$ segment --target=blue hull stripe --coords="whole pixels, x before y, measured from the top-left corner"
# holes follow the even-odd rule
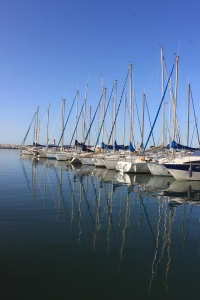
[[[200,164],[190,165],[191,164],[164,164],[167,169],[177,170],[184,171],[188,171],[190,167],[191,166],[193,172],[197,172],[200,173]]]

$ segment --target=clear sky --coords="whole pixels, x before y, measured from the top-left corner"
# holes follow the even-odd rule
[[[61,116],[60,111],[62,99],[66,98],[66,108],[65,117],[67,117],[77,89],[80,94],[79,110],[84,99],[86,84],[88,83],[87,113],[91,107],[94,114],[101,95],[101,78],[104,77],[104,84],[107,89],[107,100],[109,99],[114,81],[117,78],[117,107],[119,103],[130,61],[133,65],[133,85],[140,119],[142,123],[142,96],[145,92],[152,123],[153,123],[162,95],[161,86],[160,45],[163,47],[166,65],[169,74],[175,59],[175,53],[179,55],[179,68],[178,101],[177,111],[183,142],[186,143],[187,113],[187,86],[190,81],[196,114],[200,118],[199,100],[200,90],[200,28],[200,0],[151,0],[147,1],[121,0],[70,0],[0,0],[0,138],[0,143],[21,144],[31,122],[33,116],[38,106],[41,132],[40,137],[40,143],[45,143],[46,129],[46,116],[49,102],[50,104],[50,119],[49,130],[50,142],[54,139],[59,140],[61,132]],[[74,106],[65,134],[65,144],[70,142],[75,125],[76,110]],[[120,145],[123,131],[124,120],[123,103],[120,108],[117,123],[117,141]],[[141,143],[140,132],[137,113],[135,106],[134,119],[134,136],[135,142]],[[155,129],[155,139],[157,144],[161,133],[161,117],[159,116]],[[147,112],[145,112],[145,142],[150,130],[149,120]],[[169,92],[166,92],[166,123],[169,123]],[[111,127],[108,115],[105,138],[105,143],[110,133]],[[127,142],[129,135],[129,118],[127,113],[126,122],[126,136]],[[191,105],[191,138],[194,126],[194,117]],[[33,125],[26,143],[33,143]],[[125,89],[126,95],[129,100],[129,87],[128,82]],[[175,85],[175,70],[173,76],[173,89]],[[95,131],[93,127],[93,138],[96,142]]]

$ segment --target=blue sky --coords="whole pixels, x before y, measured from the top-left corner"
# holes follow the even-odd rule
[[[101,76],[103,76],[108,100],[115,78],[118,82],[117,97],[117,107],[119,103],[130,61],[133,65],[133,88],[135,93],[140,121],[142,121],[142,96],[145,92],[152,123],[154,119],[162,96],[161,87],[160,44],[162,45],[169,74],[175,59],[175,53],[180,55],[179,68],[178,102],[177,113],[183,142],[186,143],[187,113],[187,86],[190,81],[197,118],[200,113],[199,105],[200,85],[200,58],[199,23],[200,4],[198,0],[139,1],[87,0],[83,1],[51,0],[0,0],[0,64],[1,68],[0,77],[0,143],[21,144],[35,112],[38,106],[41,131],[40,138],[40,143],[45,143],[46,129],[46,117],[48,105],[50,102],[50,119],[49,130],[50,142],[54,139],[59,140],[61,132],[61,116],[60,111],[62,99],[66,98],[66,109],[65,116],[67,117],[77,89],[80,94],[79,109],[84,99],[86,85],[88,82],[87,114],[91,106],[94,114],[101,95]],[[65,134],[65,144],[70,142],[75,125],[75,116],[76,112],[74,106]],[[117,120],[117,143],[121,143],[124,121],[123,102]],[[141,142],[140,132],[137,113],[135,108],[134,117],[134,142]],[[155,140],[157,144],[161,133],[161,113],[155,127]],[[147,138],[150,130],[147,112],[145,112],[145,133],[144,142]],[[168,122],[169,98],[168,91],[165,98],[166,106],[166,123]],[[33,143],[33,125],[26,141],[27,145]],[[111,127],[108,115],[106,122],[106,132],[109,137]],[[126,128],[126,139],[128,143],[129,132],[128,115],[127,113]],[[194,126],[194,118],[191,106],[191,138]],[[92,139],[96,142],[95,127],[97,123],[97,119],[93,127]],[[129,84],[124,89],[129,100]],[[175,81],[175,71],[173,77],[173,88]],[[110,119],[112,113],[109,107]],[[196,142],[195,136],[192,143]]]

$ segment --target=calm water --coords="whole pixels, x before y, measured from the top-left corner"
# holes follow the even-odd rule
[[[200,289],[199,281],[200,275],[200,182],[178,182],[172,178],[154,177],[143,175],[125,175],[104,169],[81,166],[74,168],[64,162],[42,159],[38,161],[26,156],[21,156],[19,150],[0,150],[0,264],[1,299],[110,299],[199,299]]]

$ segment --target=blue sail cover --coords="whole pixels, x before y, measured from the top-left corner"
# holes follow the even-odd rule
[[[114,147],[111,145],[106,145],[103,141],[101,144],[101,148],[104,149],[106,148],[107,149],[113,150],[113,147],[116,151],[123,150],[131,150],[129,151],[134,152],[135,150],[133,147],[131,141],[130,144],[127,146],[121,145],[117,145],[116,141],[115,140]]]
[[[132,144],[131,141],[129,145],[129,149],[132,153],[133,151],[134,153],[135,149]]]
[[[103,149],[107,148],[108,149],[113,150],[113,146],[111,145],[106,145],[103,141],[101,144],[101,149]]]
[[[171,148],[175,149],[179,150],[177,149],[184,150],[193,150],[191,151],[200,150],[198,148],[194,148],[186,146],[179,144],[174,141],[172,141],[171,144]]]

